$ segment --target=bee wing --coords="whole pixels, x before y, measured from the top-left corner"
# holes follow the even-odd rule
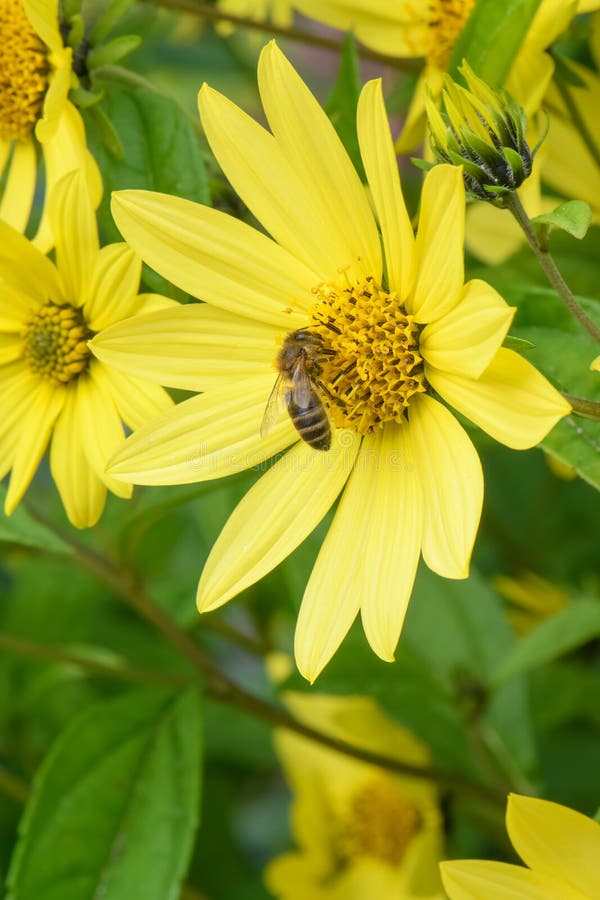
[[[282,414],[285,409],[284,398],[285,388],[283,375],[279,374],[275,382],[267,403],[261,424],[260,431],[261,438],[266,437]]]
[[[292,376],[290,391],[292,401],[298,409],[303,410],[308,409],[312,402],[314,393],[312,384],[306,370],[304,359],[299,359],[295,367]]]

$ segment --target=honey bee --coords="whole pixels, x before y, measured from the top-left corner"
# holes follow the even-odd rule
[[[331,428],[327,414],[319,393],[320,384],[318,380],[322,367],[323,358],[331,352],[326,350],[319,335],[306,329],[299,329],[286,336],[276,361],[276,365],[279,373],[266,407],[261,427],[261,436],[265,436],[276,420],[283,402],[293,424],[301,439],[315,449],[323,451],[329,450],[331,443]]]

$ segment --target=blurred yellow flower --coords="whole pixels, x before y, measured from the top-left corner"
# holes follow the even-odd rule
[[[463,284],[464,189],[461,168],[439,165],[426,176],[416,240],[406,211],[379,80],[366,84],[360,97],[357,123],[361,151],[381,234],[363,186],[326,115],[273,42],[260,55],[259,86],[272,134],[207,85],[200,92],[201,117],[209,142],[232,186],[275,240],[224,213],[183,200],[150,192],[128,191],[115,194],[112,213],[123,234],[145,261],[179,286],[208,302],[205,306],[157,314],[142,335],[134,322],[119,324],[93,341],[99,358],[135,374],[206,391],[132,437],[113,461],[112,476],[140,484],[183,483],[215,478],[251,467],[295,444],[257,482],[234,511],[209,556],[197,591],[200,611],[216,609],[275,567],[303,541],[342,494],[334,519],[309,580],[298,619],[295,652],[300,671],[312,681],[333,655],[360,610],[369,643],[384,660],[393,660],[421,551],[431,569],[449,578],[465,578],[481,511],[483,482],[479,457],[466,433],[440,397],[506,445],[519,449],[535,445],[570,408],[558,392],[522,356],[501,347],[514,312],[488,284],[476,280]],[[288,415],[261,437],[261,425],[276,374],[277,359],[290,353],[298,359],[286,400],[309,417],[318,405],[322,442],[318,451],[299,437]],[[307,342],[320,358],[311,362],[304,357]]]
[[[47,195],[63,174],[77,168],[84,167],[95,204],[99,201],[102,188],[100,175],[93,159],[86,149],[84,128],[79,113],[67,99],[72,77],[72,50],[63,45],[58,14],[58,0],[2,0],[0,11],[0,176],[4,181],[4,189],[0,191],[0,219],[23,233],[30,219],[37,179],[37,148],[41,146],[44,157]],[[43,252],[53,245],[48,218],[44,213],[34,241]]]
[[[515,849],[528,868],[499,862],[473,860],[445,862],[441,864],[442,879],[450,900],[507,900],[510,896],[527,900],[596,900],[600,895],[600,825],[592,819],[559,804],[543,800],[511,794],[508,803],[506,820],[508,833]]]
[[[297,849],[272,860],[265,872],[266,886],[278,900],[439,900],[443,897],[438,869],[443,843],[442,823],[435,788],[424,780],[396,775],[338,753],[288,731],[278,730],[275,736],[276,749],[293,796],[291,818]],[[299,720],[333,737],[410,764],[425,766],[429,761],[427,749],[407,731],[385,715],[370,698],[287,693],[283,699]]]
[[[276,25],[284,27],[291,25],[293,17],[291,5],[291,0],[217,0],[217,5],[220,10],[226,13],[248,18],[260,22],[265,21],[272,22]],[[217,24],[218,32],[225,35],[234,31],[234,24],[223,21]]]
[[[511,578],[505,575],[497,575],[493,581],[495,589],[509,602],[508,618],[518,634],[526,634],[546,619],[565,608],[569,602],[569,598],[566,592],[552,583],[532,572],[525,572],[518,578]]]
[[[426,89],[437,98],[442,89],[443,75],[447,68],[456,42],[475,4],[475,0],[364,0],[294,0],[294,7],[309,16],[343,30],[353,30],[357,38],[366,45],[382,53],[396,57],[424,57],[425,66],[416,88],[403,130],[397,145],[398,152],[408,152],[421,142],[425,133],[425,103]],[[542,0],[504,84],[515,99],[529,114],[538,109],[554,70],[554,63],[546,51],[577,13],[599,8],[599,0]]]
[[[87,339],[118,320],[174,303],[164,298],[137,295],[142,263],[124,242],[99,249],[94,211],[81,173],[72,171],[56,184],[48,202],[48,212],[56,243],[56,265],[9,225],[0,221],[0,277],[2,281],[0,309],[0,477],[12,471],[4,509],[10,515],[29,486],[50,439],[50,468],[70,521],[79,528],[95,524],[103,509],[107,489],[127,498],[132,490],[105,474],[106,462],[125,438],[121,421],[133,428],[148,421],[172,403],[161,387],[125,375],[90,357]]]

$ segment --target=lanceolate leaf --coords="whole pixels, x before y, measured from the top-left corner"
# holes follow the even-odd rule
[[[540,0],[506,0],[500,4],[497,0],[478,0],[456,43],[449,65],[449,72],[455,79],[458,75],[458,68],[465,58],[475,72],[492,87],[501,87],[518,52],[540,4]]]
[[[526,635],[504,658],[494,673],[492,680],[495,685],[499,685],[518,675],[521,675],[570,651],[600,636],[600,600],[584,599],[574,603],[541,624],[533,631]]]
[[[340,59],[340,64],[336,82],[327,102],[326,111],[354,165],[362,178],[366,180],[359,148],[356,126],[356,110],[362,84],[359,69],[359,61],[356,42],[351,32],[345,39]]]
[[[61,735],[39,772],[25,816],[9,874],[9,900],[134,900],[177,900],[181,882],[187,866],[198,816],[201,754],[199,698],[197,692],[136,691],[88,708]]]
[[[24,506],[20,505],[11,516],[6,516],[0,510],[0,542],[12,543],[54,553],[62,554],[69,553],[69,546],[47,526],[40,523],[30,515]],[[0,483],[0,504],[3,505],[6,492],[6,487]]]

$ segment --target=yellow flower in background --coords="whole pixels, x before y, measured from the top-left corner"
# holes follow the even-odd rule
[[[273,860],[265,871],[266,886],[278,900],[436,900],[443,897],[438,869],[443,843],[442,822],[435,787],[423,780],[397,775],[356,760],[285,730],[275,731],[275,747],[293,796],[291,816],[293,835],[298,848]],[[387,717],[369,697],[306,695],[291,692],[283,695],[284,701],[298,719],[328,735],[409,764],[424,766],[429,762],[427,748],[403,728]]]
[[[119,320],[174,303],[164,298],[137,294],[142,263],[124,242],[100,248],[92,204],[81,173],[73,172],[64,177],[54,188],[48,202],[48,212],[56,243],[56,265],[9,225],[0,221],[0,439],[0,477],[12,471],[4,509],[9,515],[24,496],[50,440],[50,469],[71,523],[80,528],[94,524],[102,513],[107,489],[125,498],[132,490],[105,474],[106,462],[124,439],[122,421],[134,429],[172,404],[163,388],[119,372],[91,357],[87,339]]]
[[[309,16],[343,30],[353,30],[357,38],[366,45],[382,53],[396,57],[423,57],[426,65],[419,79],[397,148],[399,152],[410,152],[423,140],[425,133],[425,101],[427,89],[436,98],[442,90],[444,73],[447,69],[455,44],[475,5],[474,0],[363,0],[294,0],[294,7]],[[599,8],[599,0],[542,0],[509,73],[504,85],[529,115],[539,107],[554,70],[554,63],[546,50],[568,25],[575,14]]]
[[[84,167],[95,202],[99,201],[102,187],[99,173],[93,159],[86,149],[84,128],[80,115],[68,99],[72,76],[72,50],[64,46],[59,27],[58,0],[2,0],[0,7],[0,175],[5,182],[0,201],[0,219],[23,233],[29,222],[37,181],[37,148],[41,147],[44,157],[47,194],[62,176],[73,169]],[[37,246],[44,252],[52,246],[52,238],[47,215],[43,214],[35,240]]]
[[[504,575],[498,575],[492,580],[498,593],[509,602],[508,617],[517,634],[523,635],[528,633],[548,618],[564,609],[569,603],[569,597],[567,593],[557,586],[532,572],[525,572],[518,578],[514,578]]]
[[[217,0],[217,5],[220,10],[226,13],[249,18],[258,21],[268,21],[282,27],[287,27],[292,24],[293,14],[291,7],[291,0]],[[235,27],[232,23],[222,21],[217,26],[217,30],[224,35],[231,33]]]
[[[393,660],[421,551],[428,567],[448,578],[465,578],[481,511],[483,482],[479,457],[466,433],[440,397],[505,444],[518,449],[535,445],[570,408],[558,392],[524,358],[501,347],[514,311],[483,281],[463,282],[464,189],[461,168],[439,165],[426,176],[416,240],[406,212],[379,80],[367,83],[360,97],[357,123],[361,152],[381,233],[359,178],[325,113],[274,43],[263,49],[259,64],[259,87],[272,134],[207,85],[199,95],[202,121],[212,150],[233,187],[273,239],[222,212],[169,196],[140,191],[119,192],[114,198],[112,214],[125,237],[146,262],[180,287],[206,300],[206,305],[156,313],[141,332],[135,322],[118,324],[93,340],[97,357],[136,375],[204,390],[129,439],[110,467],[113,477],[144,484],[184,483],[216,478],[254,466],[294,445],[252,487],[231,516],[209,555],[197,592],[200,611],[214,610],[272,570],[306,538],[341,495],[340,503],[309,580],[298,619],[295,653],[300,672],[313,681],[335,652],[359,611],[371,647],[385,660]],[[300,438],[285,410],[266,436],[260,431],[280,360],[291,355],[294,363],[287,403],[316,416],[331,445],[317,450]]]
[[[506,900],[511,897],[527,900],[596,900],[600,895],[600,825],[592,819],[557,803],[511,794],[508,801],[506,824],[513,846],[528,868],[499,862],[473,860],[445,862],[441,864],[442,879],[450,900]]]

